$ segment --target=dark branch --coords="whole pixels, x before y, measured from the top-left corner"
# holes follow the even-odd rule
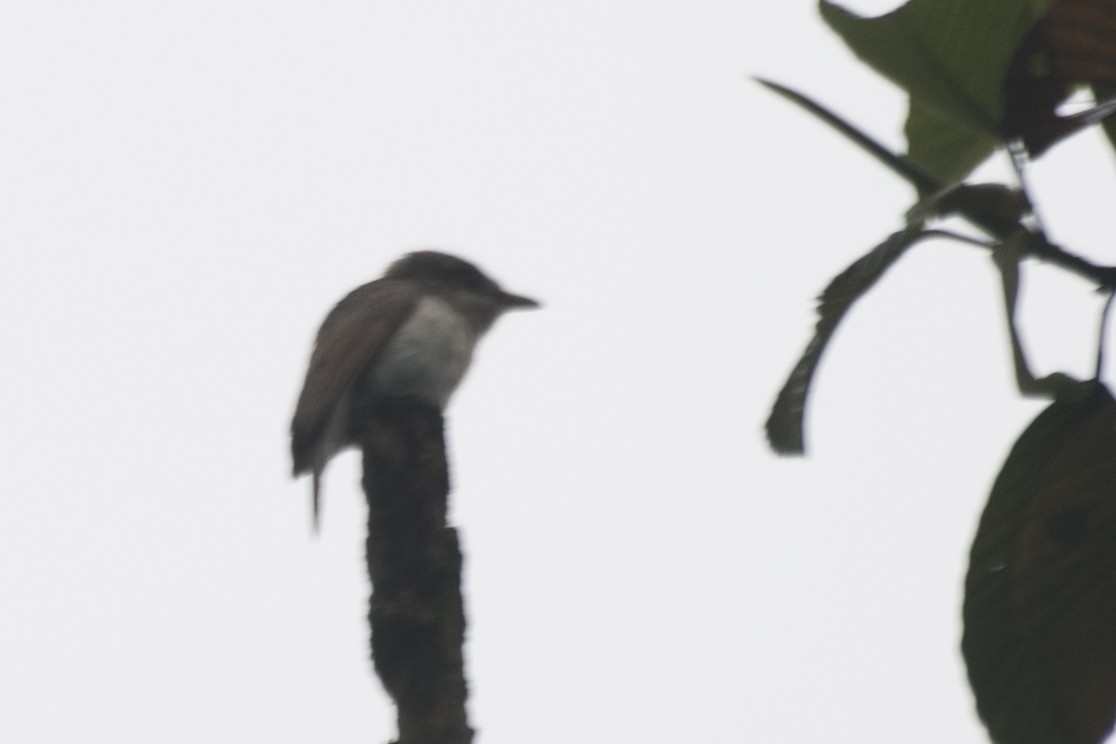
[[[374,667],[398,707],[399,744],[469,744],[472,738],[465,707],[467,693],[462,654],[465,624],[461,586],[462,557],[455,530],[446,524],[449,485],[442,414],[437,409],[411,398],[377,399],[354,411],[353,420],[363,422],[359,437],[363,449],[364,487],[368,502],[367,564],[373,588],[369,614]]]

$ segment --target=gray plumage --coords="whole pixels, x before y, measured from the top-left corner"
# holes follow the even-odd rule
[[[509,309],[538,307],[537,301],[506,292],[472,264],[448,254],[431,251],[411,253],[391,264],[383,277],[353,290],[328,313],[317,335],[306,378],[291,425],[291,445],[295,477],[310,471],[313,477],[313,508],[315,529],[319,519],[321,474],[331,457],[353,444],[350,417],[353,402],[381,396],[409,396],[443,409],[468,368],[475,345],[500,314]]]

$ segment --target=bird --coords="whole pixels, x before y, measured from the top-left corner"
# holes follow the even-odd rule
[[[313,530],[319,529],[322,474],[330,458],[356,443],[352,433],[352,410],[356,402],[383,397],[410,397],[443,411],[470,366],[475,346],[500,315],[509,310],[539,308],[537,300],[507,292],[472,263],[444,252],[427,250],[408,253],[391,264],[382,277],[354,289],[328,313],[317,334],[304,383],[291,424],[291,448],[294,478],[308,472],[312,475]]]

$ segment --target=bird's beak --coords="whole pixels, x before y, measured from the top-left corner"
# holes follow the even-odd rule
[[[531,309],[540,307],[540,303],[533,299],[505,292],[502,292],[500,299],[503,306],[508,309]]]

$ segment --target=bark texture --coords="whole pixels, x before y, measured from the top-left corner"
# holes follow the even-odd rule
[[[449,483],[442,414],[436,408],[412,399],[373,400],[352,418],[363,423],[359,435],[363,452],[363,486],[368,502],[367,564],[373,588],[369,612],[372,659],[377,673],[398,708],[399,744],[470,744],[473,735],[466,714],[467,689],[462,654],[465,624],[461,586],[462,557],[455,530],[446,524]]]

